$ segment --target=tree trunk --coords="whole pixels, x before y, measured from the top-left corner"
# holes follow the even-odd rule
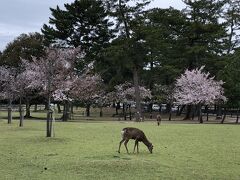
[[[22,97],[20,97],[19,108],[20,121],[19,126],[22,127],[23,127],[23,122],[24,118],[22,108]]]
[[[167,106],[169,110],[168,109],[169,115],[169,121],[173,120],[172,119],[172,103],[169,103]]]
[[[140,94],[139,83],[139,76],[138,72],[137,65],[135,64],[132,70],[133,72],[133,79],[134,83],[135,95],[136,106],[137,112],[136,121],[140,121],[141,117],[142,119],[141,104]],[[127,11],[126,13],[125,11],[123,6],[122,5],[122,0],[119,0],[118,2],[119,14],[121,17],[121,21],[123,22],[126,35],[127,40],[128,39],[131,39],[130,34],[130,30],[127,17]],[[126,14],[126,16],[125,17],[125,12]]]
[[[177,116],[181,116],[181,115],[183,111],[186,106],[187,105],[183,105],[179,108],[181,109],[177,112]]]
[[[131,106],[130,104],[129,108],[129,112],[130,120],[132,120],[132,119]]]
[[[194,120],[195,114],[195,109],[197,109],[197,110],[199,109],[194,106],[196,105],[192,105],[192,109],[191,114],[192,112],[192,118],[190,119]]]
[[[71,103],[70,105],[71,109],[70,113],[71,111],[71,115],[73,115],[74,111],[73,108],[73,104]]]
[[[172,117],[172,110],[170,110],[169,115],[169,121],[171,121]]]
[[[148,110],[149,113],[152,113],[153,110],[152,109],[153,103],[149,103]]]
[[[87,104],[86,107],[86,116],[89,117],[90,115],[90,104]]]
[[[139,84],[139,80],[138,71],[136,67],[133,70],[133,75],[134,85],[135,93],[136,107],[137,111],[139,114],[140,115],[136,116],[136,121],[140,121],[141,116],[142,118],[141,104],[140,93]]]
[[[162,105],[160,103],[159,108],[159,114],[163,113],[162,112]]]
[[[239,110],[238,108],[237,113],[236,123],[238,123],[239,119]]]
[[[129,29],[127,20],[124,13],[125,13],[123,8],[122,7],[122,0],[119,0],[118,5],[120,11],[120,15],[122,20],[123,21],[126,34],[126,36],[129,40],[130,36],[130,30]]]
[[[62,113],[60,103],[57,103],[57,105],[58,113]]]
[[[46,134],[47,137],[52,137],[52,113],[53,113],[50,106],[51,105],[52,89],[53,72],[53,61],[49,60],[48,62],[47,73],[47,87],[48,95],[47,99],[48,97],[47,106],[47,113]]]
[[[216,119],[222,119],[222,110],[221,105],[218,105],[217,108]]]
[[[206,121],[210,120],[209,119],[209,115],[208,106],[205,107],[207,117]]]
[[[46,137],[52,137],[52,115],[50,107],[51,102],[50,97],[50,92],[48,96],[47,111],[47,115],[46,130]]]
[[[167,103],[166,108],[166,113],[170,113],[171,109],[171,103]]]
[[[227,54],[231,54],[229,53],[231,52],[233,47],[234,47],[232,40],[232,39],[234,35],[234,17],[232,17],[230,21],[231,24],[229,30],[230,28],[229,38],[228,39],[228,43]],[[232,16],[234,16],[234,12],[232,10],[231,15]]]
[[[203,123],[202,112],[201,107],[203,106],[200,104],[198,105],[199,111],[199,122],[202,123]]]
[[[47,127],[47,132],[46,136],[48,137],[52,137],[52,112],[50,112],[50,107],[47,113],[47,125],[46,129]]]
[[[125,111],[126,106],[125,103],[123,103],[122,112],[124,119],[125,121],[126,119],[126,109]]]
[[[30,107],[30,103],[29,99],[26,99],[26,111],[25,118],[31,118]]]
[[[100,107],[100,117],[104,116],[103,115],[102,107]]]
[[[225,120],[226,116],[226,111],[227,111],[225,107],[224,109],[224,115],[221,121],[221,124],[223,124]]]
[[[191,117],[192,105],[187,105],[187,109],[186,114],[184,118],[184,120],[188,120],[192,118]]]
[[[117,102],[116,109],[116,115],[118,115],[118,111],[120,108],[120,102]]]
[[[13,100],[9,99],[8,110],[8,124],[11,124],[12,120],[12,101]]]
[[[63,112],[62,121],[66,122],[67,121],[70,119],[70,113],[69,102],[67,101],[64,102],[64,107]]]

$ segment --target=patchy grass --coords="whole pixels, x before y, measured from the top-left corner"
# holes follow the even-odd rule
[[[1,146],[0,151],[0,179],[16,179],[20,180],[47,179],[55,180],[78,179],[130,179],[128,180],[137,179],[151,180],[158,179],[240,179],[240,130],[240,126],[236,125],[202,124],[169,124],[165,122],[159,127],[151,122],[138,123],[114,122],[97,122],[87,121],[86,123],[72,122],[55,122],[55,138],[45,138],[45,121],[37,121],[27,120],[22,128],[18,127],[18,121],[14,120],[12,124],[7,124],[6,120],[0,120],[0,142]],[[137,127],[143,130],[149,139],[154,145],[154,149],[153,154],[150,154],[144,145],[140,143],[140,154],[127,154],[123,145],[120,154],[116,152],[121,138],[120,133],[121,129],[128,126]],[[133,140],[128,145],[131,152],[133,148]]]

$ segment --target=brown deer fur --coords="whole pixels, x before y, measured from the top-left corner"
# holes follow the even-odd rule
[[[158,127],[160,125],[161,121],[161,117],[162,116],[158,115],[157,115],[156,119],[157,117],[157,121]]]
[[[122,129],[121,134],[122,132],[122,139],[119,144],[119,148],[118,152],[120,153],[121,144],[124,142],[124,143],[127,153],[129,153],[128,151],[127,144],[130,139],[134,139],[135,141],[135,143],[133,153],[135,152],[135,148],[137,147],[137,153],[139,153],[138,144],[138,142],[142,142],[147,146],[149,151],[151,152],[149,153],[152,153],[153,147],[152,143],[149,142],[145,135],[143,131],[139,129],[131,127],[127,127],[127,128]]]

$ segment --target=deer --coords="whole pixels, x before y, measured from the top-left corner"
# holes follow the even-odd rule
[[[156,118],[157,120],[157,125],[159,126],[161,122],[161,115],[159,113]]]
[[[122,139],[119,144],[118,154],[119,152],[120,154],[120,149],[123,142],[124,142],[125,147],[128,154],[129,154],[129,152],[127,146],[128,141],[131,139],[135,140],[135,143],[133,153],[135,153],[135,149],[137,146],[137,153],[139,153],[138,143],[141,142],[143,142],[147,147],[150,153],[152,153],[153,147],[152,143],[148,140],[143,131],[137,128],[129,127],[125,127],[127,128],[123,128],[121,132],[122,138]]]

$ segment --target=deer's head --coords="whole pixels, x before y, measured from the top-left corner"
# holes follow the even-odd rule
[[[152,153],[153,147],[154,146],[150,143],[148,147],[148,148],[150,152],[151,153]]]

